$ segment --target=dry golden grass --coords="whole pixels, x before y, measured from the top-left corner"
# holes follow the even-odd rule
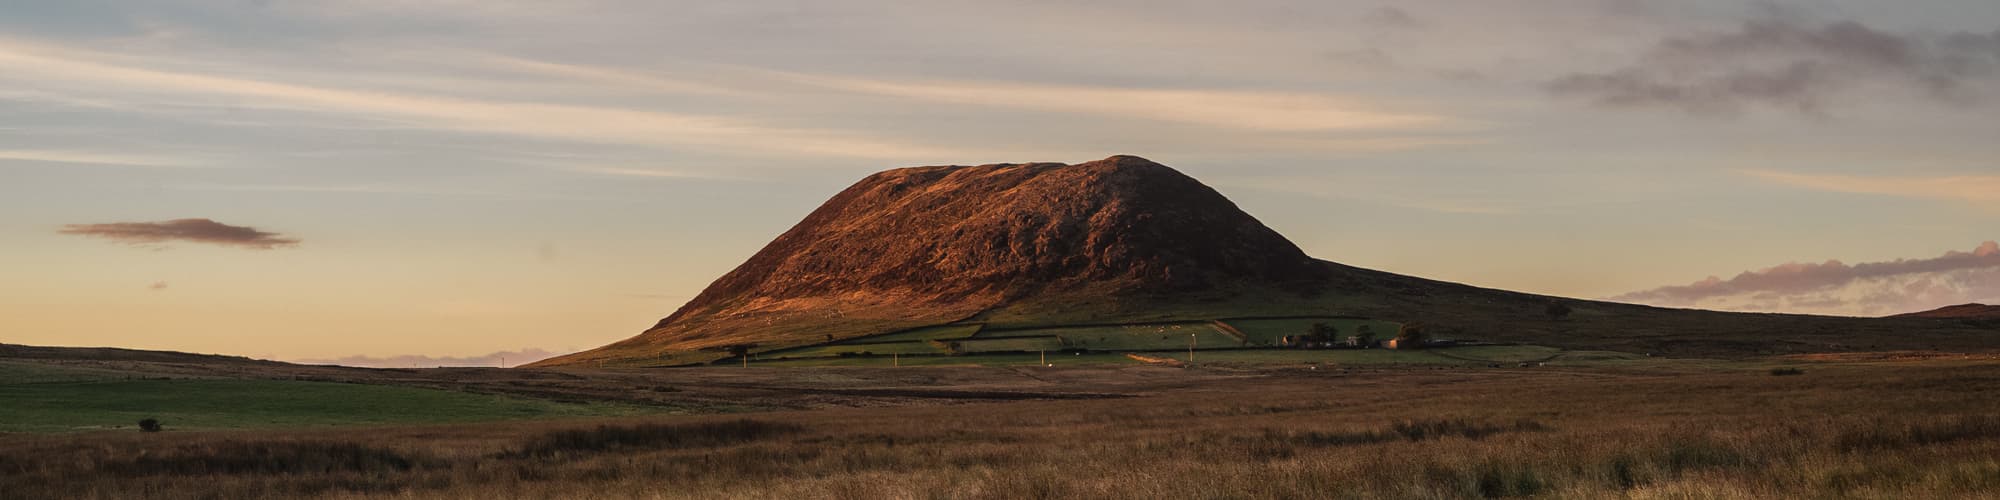
[[[1907,363],[1811,364],[1800,376],[1771,376],[1768,369],[1404,369],[1342,374],[1339,370],[1268,370],[1241,377],[1211,377],[1122,399],[1052,400],[886,408],[844,408],[724,416],[660,417],[325,430],[0,436],[0,498],[723,498],[1779,498],[1993,498],[2000,493],[2000,364],[1933,361]]]

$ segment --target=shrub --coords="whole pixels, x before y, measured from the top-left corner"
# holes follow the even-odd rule
[[[570,454],[580,454],[638,450],[713,447],[752,441],[768,437],[794,433],[804,429],[799,425],[740,419],[734,421],[681,424],[647,424],[632,426],[600,426],[594,429],[576,429],[552,431],[528,440],[518,450],[502,455],[511,458],[531,457],[546,458]]]
[[[1492,424],[1478,423],[1463,419],[1427,419],[1394,422],[1388,430],[1335,432],[1282,432],[1267,429],[1262,438],[1251,443],[1254,451],[1263,451],[1262,456],[1283,458],[1290,456],[1289,446],[1330,447],[1375,444],[1396,441],[1424,441],[1456,436],[1474,440],[1480,440],[1492,435],[1510,432],[1545,432],[1553,429],[1539,422],[1525,419],[1508,424]]]
[[[1985,415],[1967,415],[1953,418],[1935,418],[1930,420],[1897,425],[1881,423],[1845,432],[1836,441],[1840,448],[1847,451],[1867,451],[1932,445],[1963,441],[2000,438],[2000,417]]]
[[[198,476],[215,474],[236,475],[285,475],[344,472],[376,473],[405,472],[416,466],[417,461],[394,451],[344,442],[258,442],[224,441],[220,442],[185,446],[103,464],[101,470],[118,476]]]
[[[1802,369],[1793,367],[1783,367],[1770,370],[1770,374],[1774,376],[1786,376],[1801,375],[1805,372]]]
[[[1399,349],[1421,349],[1429,339],[1428,335],[1424,331],[1422,326],[1417,324],[1412,323],[1403,326],[1396,337],[1396,347]]]
[[[147,418],[139,421],[138,424],[139,429],[143,432],[159,432],[163,430],[163,427],[157,419],[151,418]]]
[[[1521,464],[1510,464],[1497,461],[1489,461],[1480,465],[1477,471],[1477,489],[1481,497],[1490,498],[1528,497],[1540,494],[1546,487],[1545,482],[1533,469]]]
[[[1393,433],[1409,441],[1419,441],[1454,436],[1477,440],[1495,434],[1507,432],[1538,432],[1550,430],[1547,426],[1536,421],[1523,419],[1510,424],[1491,424],[1477,423],[1461,419],[1433,419],[1404,421],[1395,423],[1391,429]]]

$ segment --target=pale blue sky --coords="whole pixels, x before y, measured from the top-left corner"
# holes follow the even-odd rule
[[[0,257],[0,342],[151,347],[297,358],[403,354],[470,355],[515,348],[583,349],[632,335],[679,305],[840,188],[872,171],[912,165],[1091,160],[1119,153],[1145,156],[1201,178],[1320,258],[1397,272],[1542,293],[1602,298],[1793,262],[1877,262],[1974,251],[1999,220],[2000,3],[1983,0],[1903,2],[1658,2],[1599,0],[1504,2],[753,2],[380,0],[334,1],[0,1]],[[1803,291],[1713,297],[1678,305],[1871,315],[1958,301],[1995,300],[1994,270],[1983,265],[1939,273],[1840,282]],[[64,225],[208,218],[303,239],[298,247],[253,251],[183,241],[162,250],[57,234]],[[1884,298],[1930,279],[1920,298]]]

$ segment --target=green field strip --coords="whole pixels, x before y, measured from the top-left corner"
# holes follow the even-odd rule
[[[1401,327],[1400,323],[1387,321],[1342,317],[1292,317],[1288,318],[1247,318],[1225,319],[1220,321],[1233,327],[1244,334],[1249,345],[1256,346],[1275,346],[1286,335],[1304,335],[1309,333],[1313,325],[1323,323],[1333,327],[1337,330],[1336,338],[1344,338],[1362,333],[1364,327],[1378,339],[1394,338]]]
[[[872,336],[862,337],[835,342],[835,344],[869,344],[889,342],[916,341],[921,341],[945,339],[959,339],[973,337],[981,331],[984,325],[980,324],[956,324],[954,325],[943,325],[919,328]]]
[[[857,344],[832,344],[811,346],[759,353],[753,357],[768,359],[830,357],[845,355],[898,354],[945,354],[944,350],[927,341],[905,341],[896,342]]]
[[[170,430],[396,424],[452,423],[500,420],[641,414],[652,411],[642,407],[613,404],[574,404],[522,398],[410,387],[321,382],[219,379],[215,380],[145,380],[61,383],[0,384],[0,432],[55,432],[133,428],[140,419],[156,418]]]

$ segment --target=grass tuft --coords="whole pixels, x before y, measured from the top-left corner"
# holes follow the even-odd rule
[[[791,434],[803,430],[803,426],[746,419],[729,421],[682,424],[646,424],[627,426],[602,426],[592,429],[574,429],[551,431],[528,440],[517,450],[504,454],[505,458],[548,458],[602,453],[668,449],[715,447],[754,441],[770,437]]]

